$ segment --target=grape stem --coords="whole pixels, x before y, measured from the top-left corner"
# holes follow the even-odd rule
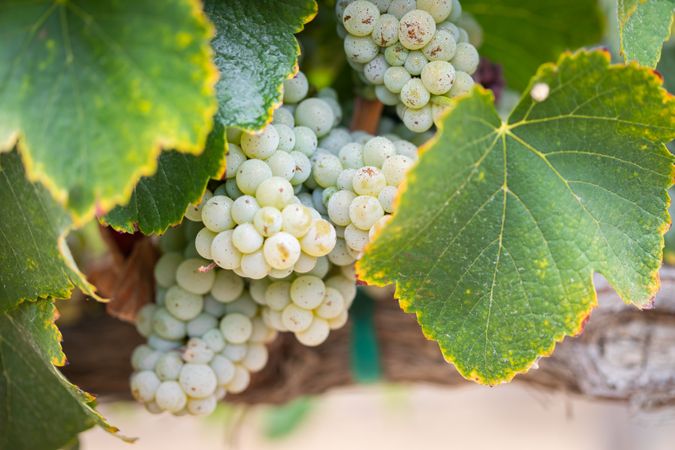
[[[356,97],[355,100],[354,111],[352,121],[350,127],[351,131],[361,130],[373,135],[377,133],[378,126],[383,109],[383,104],[377,100],[370,100],[360,97]]]

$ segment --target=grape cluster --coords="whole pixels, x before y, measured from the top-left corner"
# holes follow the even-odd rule
[[[344,47],[348,61],[352,67],[360,73],[364,81],[375,86],[375,93],[378,99],[386,105],[396,106],[397,114],[410,130],[419,133],[426,131],[433,125],[434,119],[445,107],[447,99],[469,92],[474,83],[471,76],[478,68],[479,58],[477,50],[469,41],[469,33],[457,24],[463,14],[459,0],[337,0],[336,11],[339,24],[338,31],[344,38]]]

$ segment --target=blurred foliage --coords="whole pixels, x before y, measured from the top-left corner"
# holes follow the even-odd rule
[[[269,439],[279,439],[287,436],[294,432],[298,427],[308,416],[315,406],[315,401],[312,397],[304,396],[296,399],[284,405],[278,406],[272,406],[268,408],[262,418],[263,434]]]

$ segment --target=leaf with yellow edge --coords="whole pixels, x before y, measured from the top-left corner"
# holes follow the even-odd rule
[[[213,31],[203,14],[199,0],[140,0],[135,2],[70,0],[66,1],[38,0],[27,2],[0,2],[0,151],[12,149],[17,142],[30,181],[41,181],[58,201],[66,205],[78,225],[93,217],[95,211],[104,212],[128,199],[140,176],[153,174],[161,147],[196,153],[202,150],[216,110],[215,85],[217,74],[209,44]]]
[[[661,80],[650,71],[634,65],[609,65],[609,55],[601,51],[564,54],[557,63],[542,65],[506,123],[496,114],[491,93],[479,87],[456,102],[442,120],[441,129],[409,174],[393,220],[369,246],[358,266],[359,278],[379,286],[395,282],[402,309],[416,315],[427,338],[437,340],[444,355],[467,378],[487,385],[503,382],[528,369],[540,356],[551,354],[556,342],[579,331],[597,300],[592,279],[594,271],[602,274],[624,300],[646,308],[657,291],[664,234],[670,224],[667,190],[673,180],[673,159],[663,143],[675,138],[675,100],[661,88]]]
[[[641,64],[650,67],[655,67],[659,61],[663,44],[669,38],[673,21],[673,14],[675,10],[675,0],[618,0],[618,11],[619,31],[621,51],[626,61],[636,61]]]

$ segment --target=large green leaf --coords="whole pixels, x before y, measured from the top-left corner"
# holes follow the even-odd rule
[[[23,166],[17,153],[15,151],[8,153],[0,153],[0,223],[0,312],[12,308],[23,301],[49,297],[67,298],[75,285],[92,296],[93,287],[88,284],[76,266],[65,243],[65,236],[71,225],[70,218],[64,209],[55,202],[43,186],[30,183],[25,177]]]
[[[146,234],[162,233],[170,226],[180,222],[188,205],[200,199],[205,191],[208,181],[212,178],[220,178],[225,171],[225,153],[226,147],[224,129],[220,124],[216,124],[207,141],[205,151],[199,156],[187,155],[174,151],[161,153],[157,171],[153,176],[142,178],[136,186],[128,204],[114,208],[103,220],[118,230],[131,233],[135,231],[136,227]]]
[[[660,87],[661,80],[650,71],[633,66],[610,66],[607,52],[582,52],[562,55],[557,65],[543,64],[529,86],[538,85],[536,97],[541,100],[544,85],[550,88],[549,96],[539,103],[526,93],[505,123],[496,115],[491,94],[480,87],[453,105],[438,134],[410,174],[393,220],[370,246],[359,264],[360,278],[378,285],[397,282],[397,295],[405,312],[415,312],[426,336],[438,341],[444,355],[466,377],[482,383],[493,384],[510,379],[517,373],[527,370],[540,355],[546,355],[567,335],[578,333],[596,301],[592,278],[594,271],[602,274],[625,301],[647,307],[657,290],[664,234],[669,225],[667,190],[673,179],[673,158],[663,144],[675,137],[675,100]]]
[[[655,68],[660,58],[662,45],[670,35],[673,18],[673,12],[675,8],[675,0],[618,0],[618,14],[621,51],[626,61],[637,61],[639,64]]]
[[[216,88],[219,106],[216,119],[225,126],[235,126],[250,130],[261,128],[271,117],[273,111],[282,101],[281,87],[283,80],[297,70],[297,58],[299,54],[299,47],[293,34],[301,30],[304,24],[313,18],[318,8],[314,0],[205,0],[204,10],[216,27],[216,36],[211,44],[216,54],[215,60],[221,75]]]
[[[127,200],[140,176],[154,173],[160,146],[195,153],[202,149],[215,112],[214,86],[217,74],[212,62],[209,42],[213,31],[202,14],[198,0],[140,0],[135,2],[70,0],[66,1],[38,0],[27,2],[0,2],[0,149],[11,149],[17,141],[30,179],[42,181],[55,197],[69,208],[78,223],[92,217],[95,209],[106,211],[116,204]]]
[[[594,44],[600,41],[602,34],[602,20],[597,0],[464,0],[460,1],[465,10],[473,14],[483,29],[484,42],[480,50],[481,54],[502,65],[509,86],[519,90],[525,88],[531,76],[540,64],[556,59],[563,50],[574,50],[581,46]]]
[[[92,408],[94,398],[68,382],[53,365],[64,365],[66,359],[60,348],[61,335],[54,324],[55,309],[52,301],[26,302],[9,311],[0,312],[0,410],[0,448],[15,450],[51,450],[59,448],[73,439],[78,433],[95,425],[99,425],[112,432],[118,431],[109,425]]]

